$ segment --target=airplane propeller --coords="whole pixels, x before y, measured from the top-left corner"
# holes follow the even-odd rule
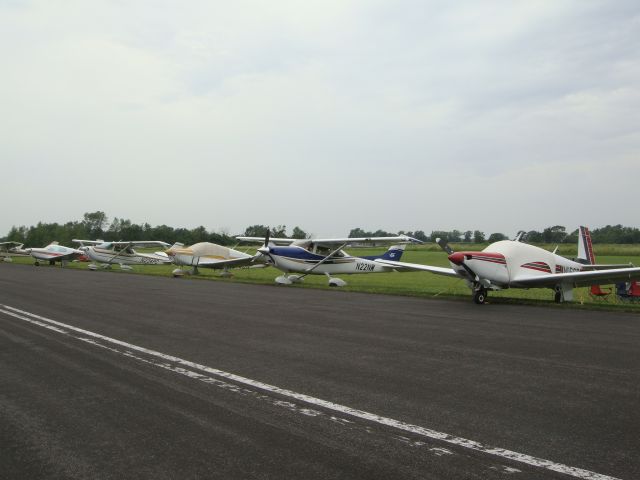
[[[437,238],[436,242],[448,255],[449,261],[464,268],[471,277],[477,282],[480,280],[479,276],[465,263],[466,257],[463,253],[457,252],[457,253],[448,245],[448,241],[445,239]]]
[[[257,258],[261,255],[266,258],[266,263],[275,265],[275,262],[273,258],[270,253],[270,229],[271,228],[267,227],[263,246],[257,249],[257,255],[253,258]]]
[[[448,241],[446,239],[438,238],[437,237],[436,242],[448,255],[450,255],[454,253],[454,252],[452,248],[448,245]]]
[[[262,247],[258,248],[258,250],[257,251],[263,254],[268,255],[270,251],[269,245],[270,237],[270,229],[271,228],[267,227],[264,243]]]

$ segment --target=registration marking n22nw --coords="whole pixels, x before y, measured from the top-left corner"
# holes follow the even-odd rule
[[[272,385],[186,360],[181,358],[142,347],[96,333],[9,306],[0,304],[0,312],[7,315],[73,338],[96,345],[137,360],[152,364],[195,379],[202,379],[203,374],[194,371],[204,372],[220,379],[226,379],[242,386],[291,399],[316,407],[320,407],[347,416],[357,418],[453,445],[480,452],[523,464],[560,473],[584,480],[620,480],[610,476],[501,448],[494,447],[471,440],[353,408]],[[136,352],[178,365],[179,368],[162,363],[149,362],[131,352]],[[103,343],[125,347],[126,352],[109,347]],[[219,380],[212,379],[211,383],[218,383],[233,386]]]

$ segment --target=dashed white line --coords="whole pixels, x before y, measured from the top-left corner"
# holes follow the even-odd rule
[[[222,378],[261,391],[289,398],[315,407],[319,407],[348,416],[357,418],[446,443],[510,460],[519,463],[564,474],[584,480],[621,480],[616,478],[506,449],[493,447],[471,440],[353,408],[244,377],[122,341],[9,306],[0,304],[0,312],[10,316],[30,323],[113,351],[143,362],[149,363],[195,379],[203,380],[203,375],[187,368],[201,371],[218,378]],[[151,356],[176,365],[148,361],[130,352],[136,352]],[[229,390],[238,389],[235,385],[206,377],[212,383],[219,383],[229,387]],[[130,351],[126,352],[103,345],[99,342],[117,345]],[[315,410],[300,407],[299,412],[308,415],[314,415]],[[74,335],[70,332],[75,332],[87,337]]]

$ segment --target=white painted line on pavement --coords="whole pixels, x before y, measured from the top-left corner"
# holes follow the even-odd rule
[[[214,376],[270,393],[279,395],[345,415],[358,418],[421,436],[528,465],[564,474],[584,480],[621,480],[610,476],[505,449],[493,447],[471,440],[393,419],[278,387],[193,362],[177,357],[128,343],[9,306],[0,304],[0,312],[10,316],[53,331],[64,334],[83,341],[88,341],[89,339],[71,335],[70,330],[110,344],[116,345],[186,367],[202,371]],[[193,378],[198,378],[199,374],[190,370],[171,368],[175,372]],[[143,361],[143,359],[119,350],[112,351]]]

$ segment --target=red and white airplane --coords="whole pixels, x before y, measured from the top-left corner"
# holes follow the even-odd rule
[[[41,261],[48,261],[50,265],[54,265],[57,262],[61,262],[62,267],[63,266],[70,261],[77,259],[83,256],[84,252],[72,248],[59,245],[57,241],[54,241],[47,246],[42,248],[30,248],[24,249],[24,253],[31,255],[35,260],[34,265],[39,266]]]
[[[489,290],[500,290],[510,288],[549,288],[555,291],[555,302],[572,301],[574,287],[629,281],[640,278],[640,268],[632,265],[596,265],[589,230],[581,225],[579,229],[578,258],[571,260],[535,246],[523,243],[521,234],[514,240],[506,240],[493,243],[481,251],[471,251],[455,252],[441,239],[435,240],[446,251],[452,268],[447,268],[418,264],[377,259],[376,262],[402,270],[426,271],[437,274],[464,279],[472,290],[474,303],[481,304],[485,302]]]

